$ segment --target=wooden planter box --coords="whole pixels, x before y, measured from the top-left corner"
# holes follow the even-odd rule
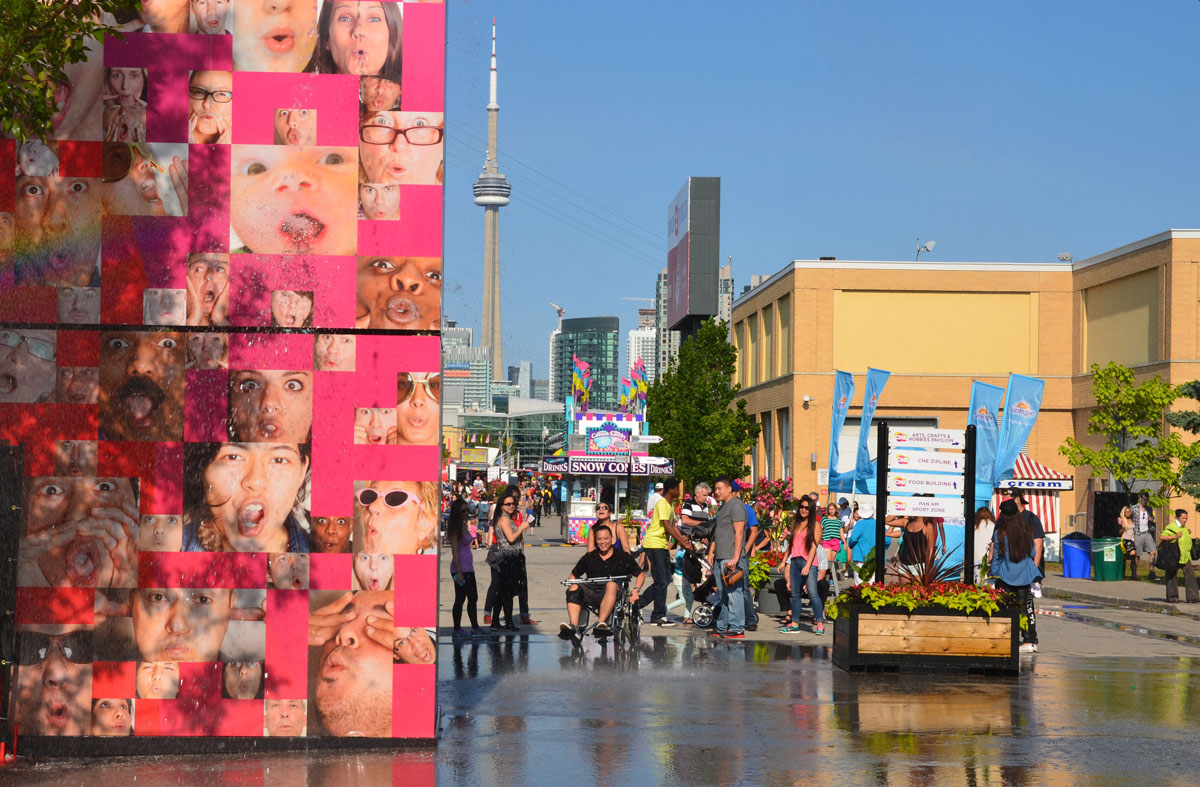
[[[888,608],[876,610],[867,605],[856,605],[833,622],[833,663],[846,671],[930,672],[972,672],[1015,675],[1019,673],[1019,610],[1003,608],[989,618],[980,613],[969,614],[943,610]]]

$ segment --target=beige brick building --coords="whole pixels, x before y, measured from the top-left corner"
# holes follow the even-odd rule
[[[1070,468],[1057,450],[1068,435],[1097,446],[1103,440],[1087,435],[1091,385],[1090,364],[1113,360],[1134,367],[1140,379],[1157,374],[1175,384],[1200,377],[1200,230],[1170,230],[1088,259],[1067,263],[971,263],[796,260],[734,302],[732,339],[740,354],[735,380],[741,383],[749,410],[764,427],[750,461],[756,476],[793,477],[798,490],[818,489],[818,471],[827,467],[834,369],[855,374],[856,396],[843,433],[840,469],[852,468],[867,366],[892,371],[875,419],[952,428],[965,427],[972,379],[1005,386],[1010,371],[1046,380],[1043,408],[1026,447],[1032,459],[1075,478],[1074,490],[1061,493],[1063,523],[1070,513],[1085,510],[1090,470]],[[1194,407],[1197,403],[1182,399],[1176,406]],[[1191,508],[1194,501],[1181,500],[1176,504]]]

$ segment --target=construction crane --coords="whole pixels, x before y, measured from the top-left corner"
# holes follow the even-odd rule
[[[565,313],[565,309],[557,304],[553,302],[549,302],[549,305],[556,311],[558,319],[558,329],[561,331],[562,320]]]
[[[656,299],[652,298],[623,296],[621,299],[627,301],[645,302],[650,303],[655,303]]]

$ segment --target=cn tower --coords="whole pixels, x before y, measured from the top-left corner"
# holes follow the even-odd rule
[[[492,365],[492,379],[505,379],[505,371],[503,367],[498,232],[499,208],[509,204],[511,187],[504,175],[498,171],[498,129],[497,72],[495,44],[495,18],[493,18],[489,103],[486,108],[488,113],[488,146],[484,169],[473,186],[474,203],[485,208],[485,239],[483,284],[482,345],[489,348]]]

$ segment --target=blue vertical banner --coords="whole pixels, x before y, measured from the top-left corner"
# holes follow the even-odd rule
[[[852,492],[855,473],[851,471],[844,473],[837,473],[839,454],[838,443],[849,407],[854,394],[854,380],[850,373],[838,370],[836,374],[832,411],[829,457],[829,492]]]
[[[870,459],[869,434],[870,428],[879,399],[890,376],[890,372],[869,367],[866,380],[858,445],[855,475],[855,488],[858,493],[875,494],[877,485],[877,462]]]
[[[999,487],[1002,482],[1011,478],[1015,462],[1032,429],[1040,411],[1045,383],[1041,380],[1027,376],[1012,374],[1009,379],[1004,401],[1004,415],[1000,430],[994,472],[994,484]]]
[[[978,507],[991,500],[993,488],[995,462],[999,443],[999,417],[1004,391],[1001,387],[974,380],[972,388],[969,408],[968,425],[976,426],[976,487],[975,500]]]

